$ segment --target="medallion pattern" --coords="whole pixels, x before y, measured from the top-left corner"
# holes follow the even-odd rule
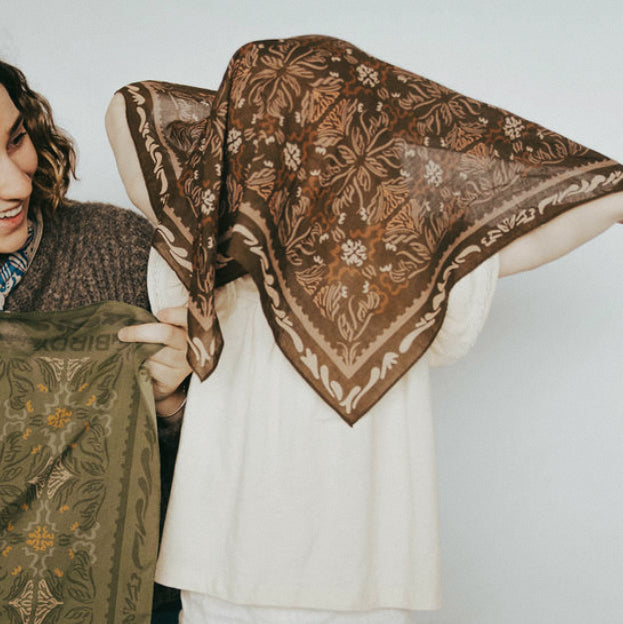
[[[0,318],[0,347],[4,356],[0,362],[0,485],[0,621],[15,624],[149,622],[158,531],[158,460],[154,417],[149,412],[150,378],[139,365],[152,349],[123,344],[116,339],[116,331],[124,324],[151,319],[150,314],[123,304],[100,304],[69,312],[51,313],[4,313]]]

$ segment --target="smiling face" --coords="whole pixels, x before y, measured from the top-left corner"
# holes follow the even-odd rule
[[[27,212],[32,189],[32,179],[37,167],[37,152],[24,126],[21,114],[14,104],[5,88],[0,84],[0,254],[16,252],[25,244],[27,237]]]

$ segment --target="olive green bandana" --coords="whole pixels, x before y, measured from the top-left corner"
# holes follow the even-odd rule
[[[0,583],[0,621],[14,624],[119,623],[147,624],[150,620],[154,569],[157,552],[159,507],[159,461],[153,396],[148,372],[141,364],[161,346],[120,342],[115,335],[122,326],[154,321],[149,312],[126,304],[109,302],[61,312],[1,313],[0,318]]]

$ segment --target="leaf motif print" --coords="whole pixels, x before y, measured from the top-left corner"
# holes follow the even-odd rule
[[[609,159],[511,113],[463,95],[427,79],[376,59],[349,43],[320,35],[250,43],[239,50],[231,61],[204,130],[179,177],[168,180],[170,188],[178,188],[184,203],[176,204],[174,224],[165,208],[158,217],[187,236],[187,254],[176,270],[189,272],[187,258],[193,259],[189,312],[189,353],[193,367],[202,379],[213,372],[223,342],[211,297],[215,287],[241,274],[228,271],[227,254],[254,276],[278,344],[295,367],[324,399],[351,425],[427,350],[443,319],[448,295],[455,282],[514,238],[564,211],[575,202],[619,189],[623,181],[613,182],[621,167]],[[138,89],[146,99],[135,115],[157,126],[159,121],[148,103],[154,92],[147,82]],[[164,257],[175,264],[184,240],[159,241]],[[148,150],[139,133],[133,133],[138,151]],[[385,366],[386,353],[397,353],[394,365]],[[459,256],[466,248],[474,250],[467,260]],[[210,197],[209,210],[202,210],[202,199]],[[505,218],[518,225],[508,229]],[[225,180],[228,193],[220,193]]]
[[[19,574],[18,578],[11,589],[12,590],[8,597],[7,603],[16,610],[18,619],[13,619],[14,624],[25,624],[30,620],[34,604],[34,581],[28,580],[26,574]],[[11,610],[9,610],[10,617],[15,618],[16,614]]]
[[[311,83],[310,88],[304,94],[301,103],[301,125],[305,125],[309,123],[313,123],[320,119],[339,96],[344,81],[338,76],[327,75]]]
[[[272,219],[276,223],[280,224],[284,211],[285,210],[289,200],[289,195],[285,189],[277,189],[271,196],[268,201],[268,205]],[[280,234],[278,239],[282,240],[282,235]]]
[[[66,492],[64,498],[62,490],[66,490],[70,489],[67,484],[72,482],[74,476],[63,464],[62,459],[58,458],[50,472],[47,481],[47,496],[51,499],[60,494],[61,504],[66,500],[66,496],[70,492]]]
[[[417,120],[417,128],[422,135],[433,134],[439,136],[443,136],[449,132],[455,124],[459,123],[468,117],[476,117],[480,115],[482,103],[459,94],[437,83],[420,79],[411,81],[408,93],[398,100],[399,106],[413,114]]]
[[[34,385],[31,380],[32,378],[32,366],[28,363],[15,359],[9,359],[7,366],[7,375],[9,384],[11,389],[10,402],[11,408],[18,410],[23,409],[29,396],[34,392]]]
[[[378,186],[367,211],[367,219],[368,223],[373,224],[387,220],[397,209],[408,201],[410,194],[409,189],[403,177],[397,179],[393,179],[381,182]]]
[[[347,139],[337,146],[335,153],[329,154],[327,160],[328,164],[322,176],[322,184],[326,186],[332,186],[338,195],[342,193],[345,187],[352,185],[359,197],[371,189],[373,181],[379,184],[391,171],[399,168],[398,150],[387,130],[387,120],[380,118],[373,118],[368,123],[362,118],[360,124],[352,125]]]
[[[21,473],[24,468],[23,463],[30,453],[30,448],[25,444],[24,435],[21,431],[15,431],[7,434],[0,444],[0,478],[0,482],[12,481]]]
[[[6,482],[0,483],[0,530],[5,530],[6,522],[11,515],[10,510],[19,504],[21,494],[22,490],[18,487]]]
[[[274,168],[264,167],[262,169],[256,170],[250,173],[246,180],[246,187],[255,192],[264,200],[269,198],[273,190],[276,176]]]
[[[299,253],[298,244],[305,240],[309,233],[310,227],[307,217],[310,200],[306,197],[302,197],[297,201],[289,202],[287,208],[284,212],[279,231],[280,241],[284,248],[284,252],[290,261],[295,266],[300,266],[302,260]]]
[[[377,292],[366,291],[365,285],[355,279],[350,287],[344,282],[333,282],[320,289],[314,297],[316,303],[326,316],[334,321],[339,329],[340,340],[339,345],[340,355],[345,363],[352,364],[362,347],[360,340],[375,312],[381,304],[381,298]]]
[[[244,101],[249,79],[256,66],[260,50],[257,45],[249,44],[242,47],[235,53],[230,62],[227,69],[226,76],[230,74],[235,74],[236,79],[232,81],[231,90],[231,97],[236,101]]]
[[[525,165],[517,161],[508,161],[488,156],[482,156],[484,150],[480,150],[474,153],[468,153],[462,156],[457,162],[457,171],[464,177],[464,181],[460,188],[459,204],[464,205],[476,206],[488,203],[495,194],[499,194],[520,184],[526,171]]]
[[[48,358],[46,359],[42,358],[40,364],[41,374],[44,385],[49,389],[56,387],[60,381],[60,371],[57,364]]]
[[[307,294],[313,296],[320,286],[324,283],[327,271],[326,267],[322,264],[316,264],[297,272],[297,281],[303,288]]]
[[[385,245],[393,253],[391,267],[387,267],[385,272],[396,283],[406,282],[423,270],[427,268],[437,250],[438,245],[448,231],[452,221],[452,212],[447,210],[440,210],[432,211],[427,202],[422,206],[413,203],[405,206],[389,221],[384,238]]]
[[[88,604],[94,599],[96,591],[91,569],[91,563],[89,555],[85,550],[79,550],[74,553],[71,565],[67,571],[68,582],[67,585],[67,591],[70,596],[79,603]]]
[[[332,147],[348,136],[354,118],[357,112],[357,102],[352,100],[343,100],[337,102],[321,122],[317,129],[315,143],[317,151],[321,153],[326,153],[327,148]],[[329,184],[330,180],[328,176],[323,181],[325,186]]]
[[[566,159],[571,156],[581,157],[588,151],[583,147],[572,141],[566,140],[554,135],[555,136],[544,136],[543,140],[528,155],[529,160],[540,163],[546,162],[552,164],[562,163]]]
[[[449,148],[461,152],[465,152],[473,145],[482,139],[484,128],[481,122],[468,122],[454,125],[444,137],[444,141]]]
[[[92,386],[92,392],[96,394],[100,403],[105,404],[112,400],[115,384],[121,370],[119,364],[118,357],[114,356],[102,361],[98,366],[98,375]]]
[[[102,479],[92,479],[81,484],[77,491],[78,499],[74,506],[79,523],[80,529],[86,532],[92,529],[97,521],[106,493],[106,486]]]
[[[92,610],[88,608],[82,607],[76,607],[71,609],[65,614],[64,618],[65,624],[94,624],[94,615]]]
[[[260,115],[266,113],[273,117],[279,117],[284,110],[293,110],[304,88],[304,84],[326,69],[326,63],[329,53],[321,48],[317,50],[313,48],[307,49],[294,45],[290,46],[286,45],[262,56],[258,62],[253,75],[248,82],[248,98],[255,106]]]
[[[79,447],[80,453],[68,453],[65,459],[66,467],[75,474],[88,474],[94,476],[102,475],[106,471],[109,464],[109,453],[106,435],[106,429],[100,422],[90,423],[87,421],[77,440],[73,443]]]

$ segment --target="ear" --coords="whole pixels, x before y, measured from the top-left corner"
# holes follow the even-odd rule
[[[118,170],[128,196],[133,204],[153,223],[157,223],[156,215],[150,203],[147,189],[135,147],[127,122],[125,101],[121,93],[116,93],[109,104],[105,117],[106,132],[115,157]]]

